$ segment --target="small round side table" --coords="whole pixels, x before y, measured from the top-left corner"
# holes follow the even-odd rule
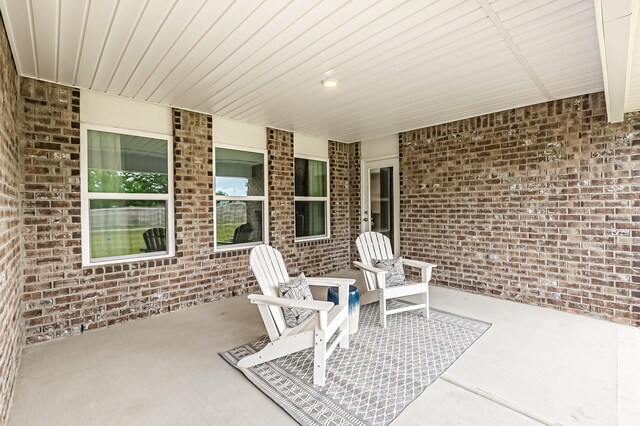
[[[353,334],[358,331],[359,320],[360,300],[359,292],[356,286],[350,285],[349,288],[349,305],[348,309],[349,323],[349,335]],[[329,287],[327,294],[327,300],[335,304],[339,304],[339,292],[338,287]]]

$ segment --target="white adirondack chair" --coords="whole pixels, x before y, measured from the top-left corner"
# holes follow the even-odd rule
[[[366,232],[357,237],[356,244],[361,259],[360,263],[355,260],[354,265],[363,271],[367,291],[379,290],[380,318],[380,326],[386,329],[386,317],[393,314],[422,308],[422,313],[425,318],[429,318],[429,307],[428,284],[431,278],[432,270],[437,265],[415,260],[403,259],[404,265],[421,269],[421,282],[417,283],[408,282],[402,285],[390,287],[386,286],[385,281],[386,271],[373,266],[373,260],[393,259],[393,254],[389,238],[377,232]],[[387,301],[391,299],[409,296],[422,294],[422,303],[394,309],[387,309]]]
[[[306,277],[310,285],[328,287],[339,286],[339,304],[335,306],[332,302],[312,300],[293,300],[279,297],[278,284],[290,281],[281,253],[272,247],[265,245],[260,245],[252,249],[250,256],[250,266],[261,288],[263,295],[253,294],[248,296],[252,303],[257,304],[271,342],[258,352],[239,360],[238,367],[247,368],[308,348],[314,348],[314,385],[324,386],[325,382],[326,362],[337,346],[347,349],[349,344],[348,315],[348,298],[349,286],[356,281],[352,279]],[[311,309],[316,312],[295,328],[288,327],[284,318],[282,307]],[[329,346],[329,342],[337,331],[337,336]]]

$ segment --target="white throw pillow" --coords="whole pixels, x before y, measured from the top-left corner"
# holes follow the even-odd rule
[[[282,298],[297,300],[313,300],[312,294],[310,290],[308,282],[302,272],[298,277],[293,279],[286,283],[277,284]],[[284,307],[283,310],[285,321],[288,327],[295,327],[312,315],[314,311],[309,309],[289,308]]]
[[[375,267],[387,271],[387,274],[385,276],[385,286],[389,287],[401,285],[406,283],[406,278],[404,273],[403,264],[403,259],[401,256],[390,259],[384,259],[380,260],[376,259],[372,259],[373,265]]]

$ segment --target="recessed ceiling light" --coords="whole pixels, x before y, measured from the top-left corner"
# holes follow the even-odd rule
[[[321,81],[321,84],[325,87],[329,88],[333,88],[337,87],[338,83],[338,80],[336,79],[325,79]]]

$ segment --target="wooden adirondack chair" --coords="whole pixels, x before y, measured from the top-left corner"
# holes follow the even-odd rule
[[[386,329],[386,317],[393,314],[416,309],[422,309],[422,313],[425,318],[429,318],[429,307],[428,284],[431,278],[432,269],[438,265],[414,260],[403,259],[404,265],[421,269],[421,282],[417,283],[408,282],[402,285],[388,287],[385,282],[387,271],[374,267],[373,260],[393,259],[393,254],[389,238],[377,232],[365,232],[357,238],[356,245],[362,262],[355,261],[354,265],[363,271],[368,292],[369,291],[379,290],[380,316],[380,326]],[[387,300],[391,299],[422,294],[422,303],[394,309],[387,309]]]
[[[349,285],[354,284],[355,280],[335,278],[307,278],[310,285],[328,287],[339,286],[339,304],[335,306],[332,302],[312,300],[293,300],[279,297],[278,284],[290,281],[282,256],[278,250],[266,245],[260,245],[252,249],[250,256],[250,266],[261,288],[263,295],[253,294],[248,296],[252,303],[257,304],[271,342],[261,351],[239,360],[238,367],[247,368],[305,349],[314,348],[314,385],[324,386],[325,382],[326,362],[337,346],[347,349],[349,344],[348,315],[348,297]],[[311,309],[316,313],[294,328],[288,327],[284,318],[282,307]],[[329,342],[336,332],[339,333],[329,346]]]

